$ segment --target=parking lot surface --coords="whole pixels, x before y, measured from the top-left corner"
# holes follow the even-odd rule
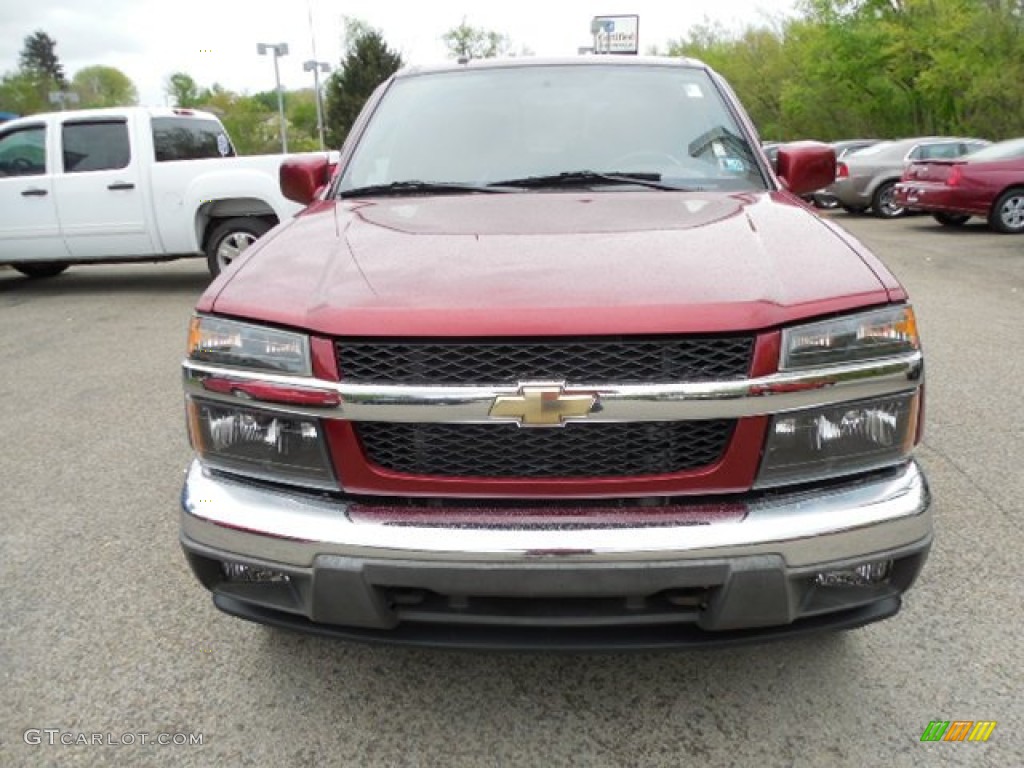
[[[927,349],[927,429],[919,455],[933,486],[937,534],[930,561],[897,618],[854,632],[729,650],[650,654],[569,655],[457,653],[348,644],[270,630],[221,615],[187,569],[177,542],[178,494],[190,452],[185,437],[179,366],[192,305],[209,280],[202,260],[156,265],[77,267],[51,281],[32,281],[0,269],[0,479],[0,577],[3,618],[0,637],[0,766],[74,765],[671,766],[1024,765],[1024,606],[1021,571],[1024,438],[1024,238],[992,234],[979,223],[952,232],[923,217],[884,221],[838,213],[830,216],[874,249],[910,289]],[[990,720],[998,723],[987,743],[921,743],[922,732],[933,720]]]

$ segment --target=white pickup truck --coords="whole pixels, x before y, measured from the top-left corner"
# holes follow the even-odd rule
[[[0,126],[0,261],[33,278],[57,275],[72,264],[124,261],[158,261],[205,255],[214,277],[248,245],[280,221],[293,216],[301,207],[282,196],[278,180],[282,155],[238,157],[223,126],[214,115],[196,110],[134,107],[41,114],[9,121]]]

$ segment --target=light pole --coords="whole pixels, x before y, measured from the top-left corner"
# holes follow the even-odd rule
[[[259,43],[257,49],[259,55],[265,55],[269,51],[273,53],[274,61],[275,81],[276,85],[280,125],[282,148],[282,152],[287,154],[288,150],[287,145],[287,131],[283,100],[283,96],[280,82],[278,62],[279,58],[289,53],[288,44],[286,43],[271,44]]]
[[[319,73],[322,72],[326,73],[330,72],[330,66],[328,62],[311,60],[304,62],[303,67],[304,71],[312,71],[314,75],[316,107],[317,113],[317,122],[320,146],[321,151],[325,150],[325,138],[323,114],[321,99],[321,92],[319,80]]]

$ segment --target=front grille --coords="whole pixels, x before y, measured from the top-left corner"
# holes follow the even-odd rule
[[[559,428],[521,428],[513,424],[448,424],[364,422],[353,424],[367,458],[379,467],[402,473],[451,477],[537,478],[560,477],[617,477],[665,474],[700,469],[719,461],[735,426],[735,420],[709,420],[688,422],[569,423]]]
[[[742,379],[749,374],[754,341],[752,336],[721,337],[646,337],[571,339],[552,338],[496,341],[492,339],[428,340],[339,340],[336,347],[340,371],[344,381],[417,385],[512,385],[524,381],[549,380],[580,384],[610,383],[623,384],[686,382]]]

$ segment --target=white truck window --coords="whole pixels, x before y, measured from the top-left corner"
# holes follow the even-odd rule
[[[44,175],[46,170],[45,126],[32,126],[11,131],[0,137],[0,177],[10,177]]]
[[[152,124],[155,158],[157,162],[232,157],[236,154],[222,126],[217,121],[188,117],[153,117]]]
[[[130,162],[130,145],[126,121],[122,120],[115,121],[97,121],[65,123],[63,127],[63,164],[65,173],[75,173],[118,169],[125,168]]]

